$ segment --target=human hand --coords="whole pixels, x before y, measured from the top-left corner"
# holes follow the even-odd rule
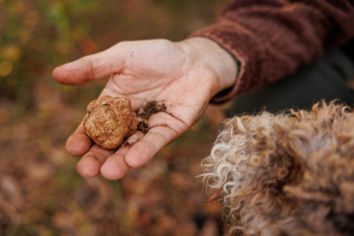
[[[78,172],[85,177],[93,177],[100,174],[108,179],[118,179],[122,177],[132,168],[138,167],[143,165],[154,156],[157,152],[171,141],[181,135],[199,119],[205,110],[211,98],[219,91],[233,85],[236,74],[237,67],[233,58],[223,49],[211,40],[204,38],[194,38],[176,43],[164,39],[122,42],[104,51],[77,60],[56,68],[53,72],[54,79],[63,84],[78,85],[107,76],[111,76],[100,96],[106,95],[127,97],[131,100],[133,109],[137,109],[149,101],[159,101],[164,103],[167,108],[166,112],[157,113],[151,116],[148,122],[151,129],[136,143],[130,146],[126,146],[115,151],[102,149],[91,141],[85,133],[81,124],[67,140],[66,148],[71,155],[82,156],[77,166]]]

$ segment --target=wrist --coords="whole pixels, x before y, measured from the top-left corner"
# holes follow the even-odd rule
[[[180,46],[188,53],[191,53],[197,60],[201,60],[204,64],[205,63],[212,68],[218,78],[217,79],[219,84],[216,93],[220,91],[230,87],[234,85],[238,69],[238,65],[235,59],[223,48],[215,42],[207,38],[199,37],[195,37],[179,42]]]

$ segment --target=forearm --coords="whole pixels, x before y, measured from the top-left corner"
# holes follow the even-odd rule
[[[268,1],[257,1],[235,0],[222,14],[216,23],[191,35],[206,37],[214,41],[230,52],[241,64],[232,91],[227,96],[219,97],[215,102],[222,102],[247,91],[257,86],[279,79],[285,75],[293,72],[301,65],[310,62],[323,53],[324,50],[342,43],[353,37],[354,33],[354,9],[350,1],[340,0],[335,2],[322,0],[306,1],[282,1],[278,0]]]

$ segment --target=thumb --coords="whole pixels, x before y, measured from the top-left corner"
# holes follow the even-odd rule
[[[52,75],[55,80],[59,82],[64,84],[75,85],[82,84],[91,80],[95,80],[114,73],[118,73],[123,67],[125,55],[124,54],[124,50],[119,49],[118,44],[104,51],[98,53],[83,57],[79,59],[69,63],[56,67],[53,71]]]

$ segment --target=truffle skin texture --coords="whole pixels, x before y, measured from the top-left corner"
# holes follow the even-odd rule
[[[103,148],[108,149],[117,149],[123,142],[125,137],[132,135],[137,130],[137,124],[135,112],[132,109],[130,100],[126,98],[120,97],[103,96],[90,102],[87,107],[87,113],[83,124],[86,134],[97,144]]]

